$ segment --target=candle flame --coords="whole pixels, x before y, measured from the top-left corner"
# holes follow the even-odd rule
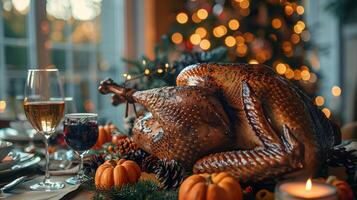
[[[310,178],[309,178],[306,183],[305,189],[308,191],[310,191],[312,187],[312,182]]]

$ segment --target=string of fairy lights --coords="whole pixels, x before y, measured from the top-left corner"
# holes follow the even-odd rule
[[[198,25],[189,36],[177,31],[170,35],[171,42],[177,46],[185,45],[188,42],[195,49],[206,51],[212,49],[212,39],[222,39],[227,47],[235,50],[236,57],[247,57],[253,43],[260,39],[250,31],[244,32],[240,32],[241,23],[240,19],[236,18],[229,19],[224,23],[215,26],[210,29],[200,24],[219,11],[223,12],[223,7],[219,9],[220,4],[216,4],[209,9],[205,8],[199,8],[192,12],[186,11],[182,11],[176,14],[176,22],[181,25],[193,22]],[[293,69],[288,63],[277,60],[273,63],[273,67],[277,73],[290,79],[307,83],[316,83],[317,79],[317,75],[311,71],[309,67],[304,64],[297,69]],[[306,25],[304,21],[300,19],[293,26],[292,33],[288,40],[282,42],[281,48],[286,57],[292,57],[294,54],[294,47],[301,42],[308,42],[310,39],[310,32],[306,29]],[[159,66],[155,69],[149,69],[145,60],[141,63],[145,70],[140,74],[134,76],[127,73],[123,74],[126,82],[142,78],[146,76],[159,75],[170,72],[173,69],[167,62],[164,68]],[[284,10],[285,15],[291,16],[295,14],[301,16],[305,13],[305,8],[301,5],[295,2],[289,2],[285,0],[279,2]],[[253,57],[249,58],[248,63],[253,64],[263,63],[272,58],[272,50],[261,48]],[[239,14],[243,17],[250,15],[250,0],[231,0],[239,9]],[[272,28],[276,30],[282,30],[287,28],[282,17],[274,17],[269,23]],[[329,108],[325,107],[325,98],[321,96],[316,96],[314,100],[316,105],[320,107],[327,117],[331,117],[331,112]],[[315,70],[319,70],[319,60],[316,52],[313,52],[310,61],[311,65]],[[331,94],[335,97],[340,96],[342,92],[341,88],[335,85],[331,89]],[[272,33],[268,36],[274,41],[279,40],[276,34]]]

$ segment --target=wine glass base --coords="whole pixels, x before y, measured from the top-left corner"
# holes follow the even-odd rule
[[[31,190],[36,191],[53,191],[61,189],[65,187],[65,184],[63,182],[59,182],[45,181],[47,182],[42,182],[35,184],[31,186],[30,187]]]
[[[87,176],[83,175],[85,176],[75,176],[68,178],[65,182],[71,185],[74,185],[83,183],[89,181],[91,178]]]

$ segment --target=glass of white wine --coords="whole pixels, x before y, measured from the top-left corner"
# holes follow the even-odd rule
[[[43,181],[30,186],[30,189],[38,191],[52,191],[64,188],[64,182],[54,182],[50,180],[49,167],[49,160],[48,141],[51,135],[54,134],[56,128],[61,121],[64,115],[65,105],[62,86],[60,82],[59,73],[57,69],[32,69],[28,71],[25,89],[25,95],[23,104],[25,113],[28,120],[36,131],[44,136],[46,152],[46,164],[45,177]]]

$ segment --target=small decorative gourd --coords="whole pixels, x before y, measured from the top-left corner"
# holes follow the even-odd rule
[[[329,176],[326,181],[326,183],[328,183],[336,187],[339,200],[352,200],[353,198],[353,192],[351,188],[347,182],[339,179],[333,176]]]
[[[238,181],[233,177],[227,173],[223,172],[222,173],[206,174],[196,174],[189,177],[184,180],[180,187],[179,192],[179,200],[209,200],[207,199],[214,200],[222,199],[229,200],[243,200],[242,194],[242,190],[240,185]]]
[[[96,149],[100,149],[102,146],[104,144],[112,141],[112,131],[115,130],[115,126],[111,124],[106,124],[108,125],[100,126],[98,128],[98,138],[96,143],[93,148]]]
[[[95,175],[95,184],[97,188],[102,189],[107,189],[105,190],[112,188],[113,186],[118,187],[119,187],[126,184],[132,184],[136,183],[139,179],[141,175],[141,171],[139,166],[133,161],[129,160],[121,159],[117,161],[113,160],[111,160],[107,161],[98,167],[98,168]]]

